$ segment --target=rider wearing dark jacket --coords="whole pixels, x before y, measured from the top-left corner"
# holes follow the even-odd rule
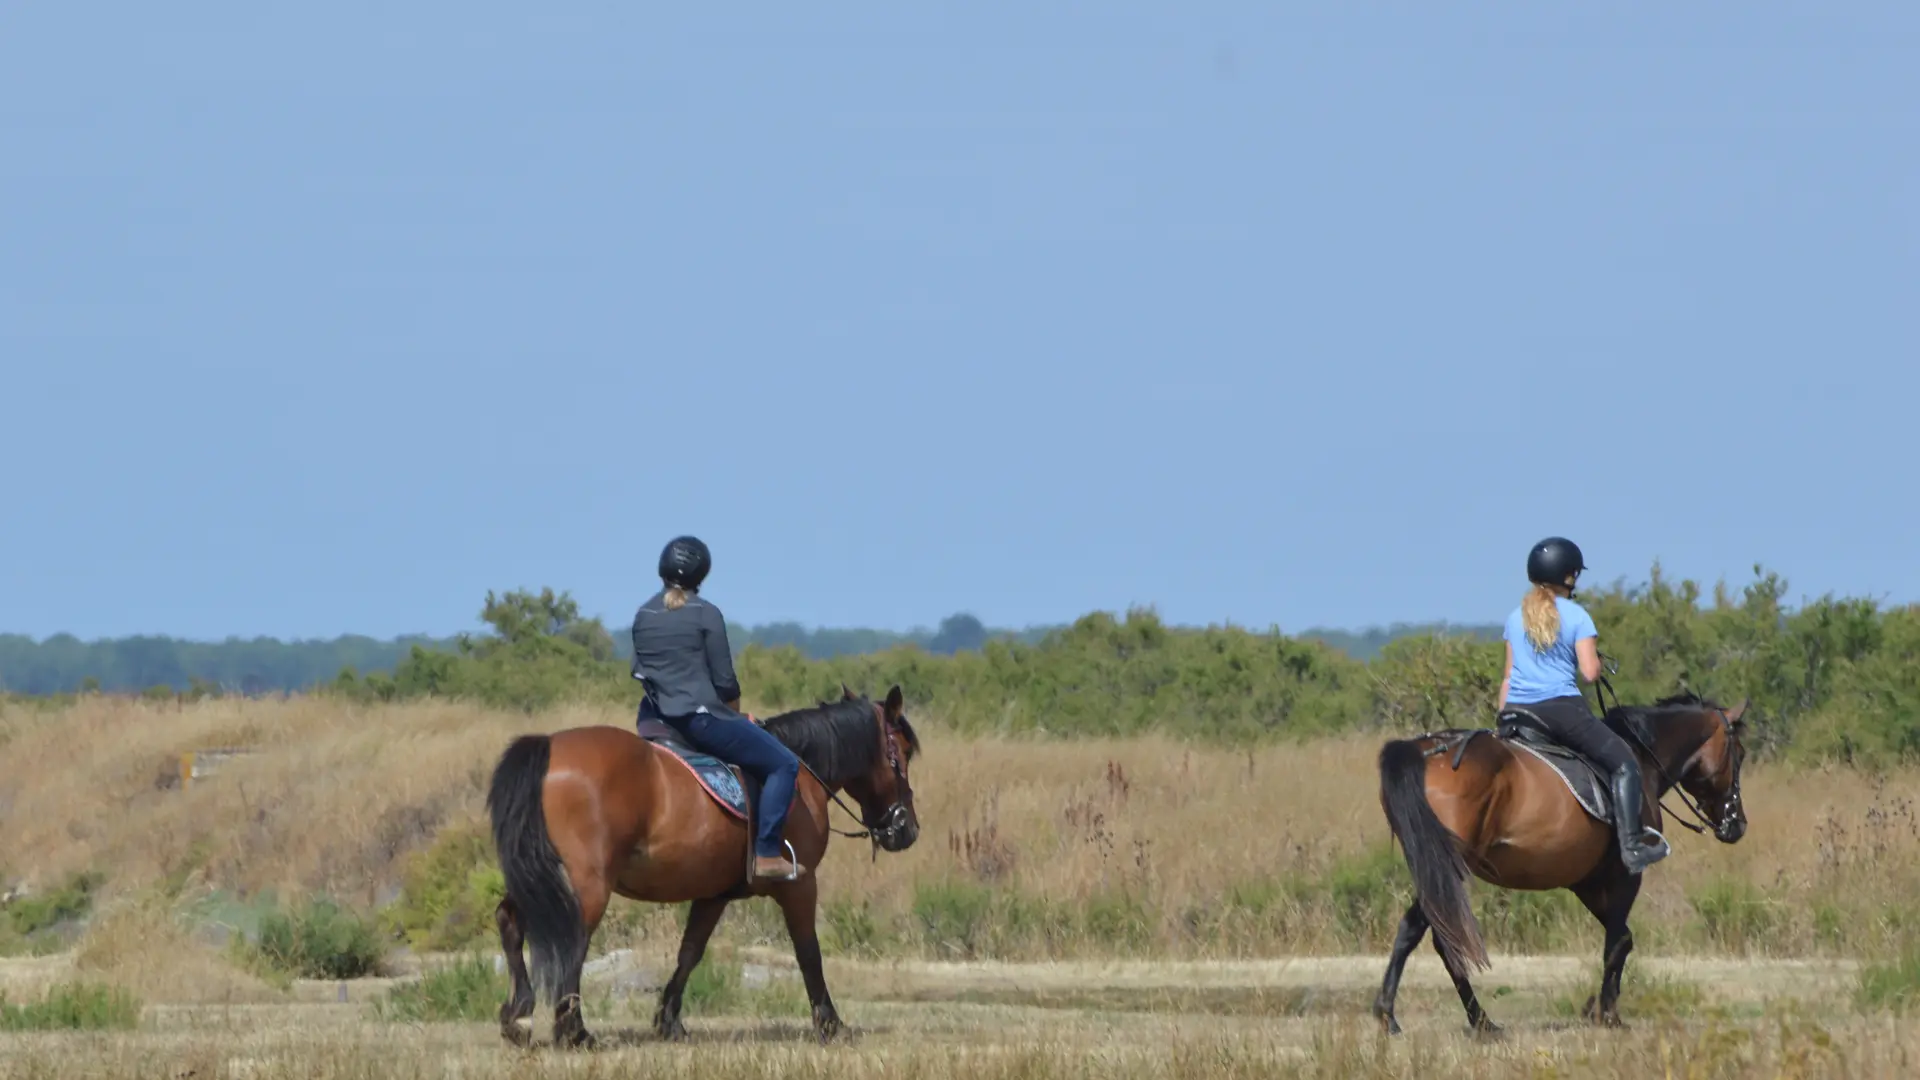
[[[1658,832],[1641,825],[1644,794],[1638,761],[1627,742],[1593,715],[1575,680],[1576,674],[1589,683],[1597,680],[1601,670],[1595,623],[1585,609],[1571,598],[1579,575],[1585,568],[1581,550],[1569,540],[1555,537],[1541,541],[1530,552],[1527,571],[1533,587],[1505,622],[1506,665],[1498,707],[1518,706],[1540,719],[1558,741],[1602,767],[1609,776],[1621,856],[1629,872],[1637,874],[1669,853],[1667,842]]]
[[[707,546],[695,537],[680,537],[666,545],[658,565],[663,588],[639,607],[632,628],[634,652],[632,675],[646,686],[639,717],[657,717],[682,735],[696,749],[753,773],[762,783],[754,850],[754,877],[791,880],[805,871],[786,855],[791,851],[782,838],[800,763],[795,753],[739,711],[741,691],[732,663],[723,614],[697,592],[712,564]]]

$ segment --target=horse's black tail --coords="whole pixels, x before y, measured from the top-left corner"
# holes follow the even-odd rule
[[[1491,966],[1466,890],[1467,868],[1459,841],[1436,816],[1424,793],[1427,758],[1415,740],[1390,740],[1383,747],[1378,757],[1382,805],[1393,833],[1400,842],[1415,885],[1416,896],[1450,968],[1465,973],[1468,964],[1481,970]]]
[[[505,882],[506,894],[518,912],[520,927],[531,952],[530,976],[538,1002],[550,1005],[567,969],[585,955],[586,935],[580,906],[562,861],[551,840],[542,805],[542,788],[550,758],[550,737],[534,733],[517,738],[502,755],[494,771],[487,800],[494,843]]]

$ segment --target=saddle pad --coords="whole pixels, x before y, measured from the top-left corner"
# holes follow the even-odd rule
[[[1561,778],[1586,813],[1601,823],[1612,824],[1611,800],[1607,787],[1596,770],[1581,759],[1572,756],[1542,752],[1519,738],[1502,738],[1507,745],[1527,752],[1546,764]]]
[[[647,726],[639,731],[644,740],[658,748],[668,751],[673,758],[690,771],[704,790],[728,812],[743,821],[749,820],[746,794],[731,767],[713,756],[696,751],[686,745],[672,729],[659,725],[667,734],[663,735]]]

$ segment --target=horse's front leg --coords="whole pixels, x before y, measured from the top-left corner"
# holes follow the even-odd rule
[[[776,896],[795,949],[795,955],[811,1005],[812,1019],[821,1043],[829,1042],[844,1029],[827,989],[816,929],[817,885],[813,876],[809,875],[781,887]]]
[[[1572,889],[1604,929],[1602,984],[1597,998],[1590,998],[1583,1011],[1589,1021],[1608,1027],[1624,1027],[1617,1008],[1625,964],[1634,946],[1633,936],[1627,922],[1641,885],[1641,876],[1624,872],[1624,868],[1596,883]]]

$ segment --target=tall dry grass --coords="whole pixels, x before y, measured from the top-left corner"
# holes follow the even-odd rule
[[[1252,956],[1384,949],[1406,897],[1404,867],[1390,849],[1376,797],[1375,738],[1350,737],[1246,751],[1189,748],[1170,738],[1052,742],[953,738],[936,717],[917,717],[927,752],[913,767],[923,835],[916,849],[870,861],[867,847],[839,840],[819,873],[828,946],[848,952],[950,956]],[[450,704],[350,707],[318,700],[200,702],[182,707],[95,698],[61,711],[14,710],[0,717],[0,874],[47,889],[82,869],[104,872],[108,898],[155,890],[174,898],[205,890],[323,892],[364,907],[392,899],[409,857],[444,829],[480,823],[487,776],[499,751],[516,732],[629,721],[624,711],[575,708],[529,718]],[[1676,855],[1650,873],[1634,920],[1642,950],[1879,955],[1920,925],[1919,770],[1880,776],[1753,765],[1745,786],[1752,828],[1735,847],[1673,829]],[[1570,898],[1479,891],[1493,950],[1598,952],[1600,932]],[[158,781],[181,750],[233,744],[260,750],[183,791]],[[770,904],[746,904],[723,927],[723,937],[786,942]],[[617,902],[608,936],[673,933],[671,913]]]

